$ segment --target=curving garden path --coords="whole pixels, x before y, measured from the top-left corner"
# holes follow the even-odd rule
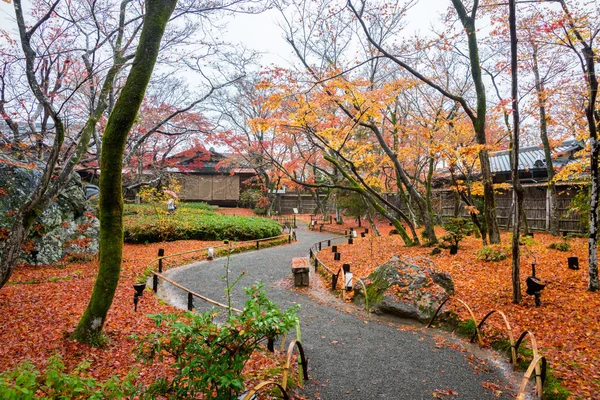
[[[502,364],[494,361],[487,352],[479,352],[477,356],[463,348],[461,343],[438,331],[367,316],[342,303],[319,288],[311,272],[311,290],[297,290],[292,287],[291,258],[307,256],[310,245],[334,235],[309,231],[303,226],[297,231],[298,241],[292,244],[231,256],[231,276],[236,277],[243,271],[247,272],[232,292],[233,307],[242,308],[244,300],[243,288],[257,281],[264,281],[270,298],[285,307],[301,303],[300,317],[302,332],[302,341],[308,361],[310,379],[301,393],[310,399],[421,399],[444,398],[476,399],[513,398],[515,383]],[[223,301],[225,284],[222,279],[226,258],[201,262],[168,271],[167,276],[190,289],[218,301]],[[162,284],[160,293],[172,304],[184,308],[187,303],[186,294],[167,284]],[[208,310],[209,306],[196,298],[195,305],[198,310]]]

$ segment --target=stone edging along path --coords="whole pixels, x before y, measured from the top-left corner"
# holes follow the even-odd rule
[[[410,325],[396,319],[367,316],[330,295],[311,271],[311,289],[294,289],[291,271],[291,258],[308,256],[310,245],[333,235],[309,231],[301,227],[297,232],[298,241],[293,244],[233,255],[230,260],[231,276],[237,276],[244,270],[245,274],[232,291],[232,306],[241,308],[245,299],[242,289],[258,281],[264,282],[270,298],[284,308],[298,303],[302,307],[299,313],[304,350],[308,359],[310,380],[306,382],[301,394],[312,399],[416,399],[449,398],[471,399],[514,398],[519,379],[511,374],[509,365],[494,354],[469,345],[447,334],[418,325]],[[194,291],[221,302],[225,298],[223,277],[226,258],[205,261],[170,270],[165,273],[172,280]],[[170,285],[161,283],[159,295],[175,306],[185,308],[187,304],[186,294]],[[210,310],[210,306],[196,299],[195,306],[199,311]]]

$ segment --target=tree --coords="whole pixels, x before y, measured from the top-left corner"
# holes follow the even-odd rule
[[[88,343],[98,342],[105,320],[116,290],[120,274],[123,242],[123,222],[122,175],[123,155],[128,134],[134,123],[152,73],[160,48],[161,41],[167,24],[178,0],[147,0],[144,21],[137,50],[125,85],[108,120],[103,139],[100,172],[100,264],[98,274],[89,303],[73,335],[76,339]]]
[[[480,165],[484,189],[484,213],[487,226],[487,231],[491,243],[500,243],[500,238],[495,209],[495,200],[486,134],[486,120],[487,104],[485,88],[479,56],[479,51],[475,21],[479,5],[478,1],[474,2],[470,11],[467,10],[461,0],[452,0],[452,4],[465,31],[467,37],[471,76],[476,95],[476,106],[475,110],[470,107],[464,97],[451,93],[435,82],[429,79],[407,63],[387,50],[373,38],[365,21],[379,18],[376,12],[371,12],[366,18],[366,1],[361,1],[361,6],[358,10],[350,0],[348,6],[360,24],[367,39],[377,51],[420,80],[437,90],[443,95],[456,102],[460,105],[471,121],[473,125],[477,141],[482,147],[479,152]]]
[[[513,122],[513,133],[511,142],[512,176],[512,184],[516,218],[513,226],[512,249],[512,271],[513,303],[521,303],[520,276],[520,232],[521,212],[523,204],[523,195],[524,191],[519,179],[519,136],[520,132],[518,84],[518,56],[517,45],[518,41],[517,34],[516,9],[515,0],[509,0],[509,16],[511,59],[511,98]]]
[[[42,179],[32,194],[14,214],[8,240],[0,244],[0,287],[8,280],[36,218],[63,189],[78,164],[82,163],[92,168],[97,168],[102,150],[102,137],[108,114],[113,110],[125,79],[123,75],[130,67],[139,38],[144,15],[144,4],[125,0],[117,4],[74,0],[69,2],[41,2],[32,12],[35,20],[26,22],[20,2],[15,2],[19,40],[12,40],[8,33],[2,32],[7,39],[0,44],[0,67],[5,71],[0,80],[0,115],[10,129],[1,131],[0,140],[25,162],[37,162],[36,167],[43,170]],[[182,0],[174,17],[184,21],[170,26],[161,50],[161,68],[175,78],[182,69],[181,63],[207,83],[208,89],[199,95],[192,88],[175,100],[186,103],[165,106],[151,127],[130,139],[124,167],[141,152],[145,143],[159,136],[173,138],[189,132],[203,130],[207,123],[197,118],[198,105],[215,91],[238,78],[247,62],[236,55],[222,54],[221,59],[230,60],[211,69],[207,64],[216,60],[221,45],[207,46],[206,38],[193,36],[201,30],[194,20],[199,15],[243,8],[245,12],[255,12],[252,1],[236,0],[229,2],[204,2]],[[215,25],[216,19],[202,26],[202,33],[209,36],[209,26]],[[203,44],[185,52],[173,51],[198,43]],[[165,140],[176,147],[178,140]],[[150,121],[140,119],[140,128]],[[237,66],[232,72],[224,64]]]
[[[270,157],[274,157],[278,163],[283,163],[287,152],[278,152],[281,144],[281,137],[272,134],[261,125],[251,124],[250,121],[254,119],[268,119],[276,113],[269,103],[270,92],[268,87],[261,84],[264,78],[259,73],[251,74],[232,85],[233,90],[223,91],[214,98],[215,106],[227,122],[226,128],[215,133],[210,139],[217,144],[225,145],[232,150],[236,158],[232,159],[232,163],[244,164],[253,168],[257,174],[263,199],[261,203],[267,205],[266,214],[271,215],[275,202],[276,191],[290,182],[282,172],[274,167]]]
[[[597,24],[597,17],[600,13],[600,7],[595,3],[595,9],[586,7],[590,4],[575,3],[575,11],[571,10],[565,0],[552,0],[559,4],[562,16],[549,13],[544,29],[553,34],[559,44],[568,48],[576,55],[585,79],[587,93],[584,102],[585,115],[589,139],[590,152],[589,157],[591,181],[588,246],[588,291],[595,291],[599,290],[597,245],[598,233],[598,213],[600,197],[600,174],[599,167],[600,145],[598,138],[598,132],[600,128],[600,115],[597,110],[598,82],[596,67],[598,56],[595,49],[596,41],[600,33],[600,29]]]
[[[98,33],[93,42],[86,41],[79,53],[68,45],[76,47],[68,35],[74,24],[60,20],[59,0],[35,11],[40,17],[28,29],[20,0],[15,0],[14,5],[21,50],[24,55],[24,65],[14,43],[14,49],[4,49],[4,55],[10,58],[10,65],[5,61],[4,67],[10,66],[8,71],[20,70],[25,75],[27,84],[23,87],[7,87],[7,74],[3,76],[1,89],[2,97],[0,112],[13,134],[12,145],[17,147],[23,152],[34,150],[34,158],[43,158],[44,164],[41,180],[31,195],[15,213],[9,236],[3,245],[0,260],[0,288],[8,281],[20,254],[21,248],[38,216],[66,185],[75,167],[86,152],[98,122],[109,105],[109,97],[117,75],[129,59],[125,54],[132,42],[125,37],[125,27],[140,19],[126,20],[124,11],[129,1],[121,2],[121,17],[115,27],[110,27]],[[70,119],[66,113],[74,101],[77,90],[88,90],[94,93],[94,100],[84,114],[83,121],[74,127],[65,123]],[[25,108],[28,101],[30,113],[8,113],[8,90],[13,90],[13,102]],[[19,129],[19,123],[13,119],[14,115],[25,117],[30,132],[23,134]],[[102,55],[102,51],[109,42],[112,48],[107,61]],[[98,10],[82,7],[77,13],[93,14]],[[110,64],[104,75],[98,73],[103,69],[99,65],[106,61]],[[45,34],[54,35],[51,40],[45,41],[39,38]],[[74,61],[76,53],[85,61],[81,64]],[[65,82],[67,78],[71,84],[66,91]],[[15,82],[19,82],[16,76],[8,75]],[[35,142],[27,146],[27,139]],[[37,122],[41,117],[40,130]],[[67,136],[74,131],[74,137]],[[57,168],[60,160],[61,168]]]
[[[417,188],[422,182],[417,173],[410,175],[410,160],[400,159],[397,151],[398,139],[404,132],[398,118],[397,111],[392,103],[384,104],[394,100],[389,94],[401,95],[406,77],[392,77],[385,66],[386,60],[381,57],[373,57],[369,43],[362,45],[365,60],[355,65],[354,55],[348,59],[353,38],[352,29],[353,21],[333,2],[325,1],[319,3],[317,9],[306,7],[306,2],[300,2],[292,12],[282,7],[281,12],[285,21],[284,26],[286,39],[292,47],[309,79],[313,80],[314,88],[309,90],[319,90],[321,95],[328,96],[332,106],[338,109],[336,113],[341,119],[337,122],[338,126],[354,126],[360,136],[369,136],[377,146],[371,146],[370,152],[385,161],[388,171],[392,171],[397,185],[396,189],[403,200],[403,195],[404,189],[419,211],[419,217],[425,228],[425,236],[430,243],[436,243],[437,239],[433,227],[435,218],[430,200],[431,192],[424,188],[425,194]],[[373,29],[373,35],[382,41],[389,37],[394,28],[402,24],[404,10],[400,8],[390,13],[394,16],[388,25],[380,25]],[[345,165],[350,159],[342,157],[344,162],[335,164],[331,161],[335,168],[349,167],[347,171],[339,171],[344,178],[348,172],[366,189],[365,179],[357,174],[358,166]],[[406,217],[404,211],[395,206],[394,211],[414,230],[414,220]],[[390,208],[389,204],[371,189],[367,189],[382,204]],[[418,236],[414,234],[412,241],[418,244]],[[385,101],[378,101],[377,96],[386,97]],[[405,202],[406,208],[411,212],[409,202]],[[334,151],[340,158],[339,148]],[[347,96],[339,96],[343,90]],[[348,146],[350,141],[343,141]],[[418,168],[414,172],[423,171]]]

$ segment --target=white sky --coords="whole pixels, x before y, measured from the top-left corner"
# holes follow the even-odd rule
[[[257,15],[240,14],[233,16],[223,35],[223,39],[235,43],[242,43],[247,47],[264,53],[261,64],[266,65],[273,64],[283,66],[289,66],[289,60],[293,60],[290,47],[283,39],[283,32],[277,24],[279,13],[275,10],[271,10]],[[437,22],[440,14],[451,4],[449,0],[420,0],[410,11],[407,19],[409,23],[405,32],[410,35],[416,31],[427,32],[432,24]],[[13,5],[0,0],[0,28],[13,32],[16,39],[16,28],[14,22],[14,12]],[[22,4],[27,11],[31,3],[25,0]]]
[[[295,61],[290,47],[283,38],[283,30],[277,25],[280,18],[278,10],[270,10],[264,13],[256,15],[240,14],[233,17],[223,35],[226,40],[245,44],[249,48],[260,51],[263,55],[261,65],[273,64],[281,66],[289,66],[291,60]],[[408,25],[404,32],[410,34],[418,31],[425,33],[429,31],[431,26],[438,22],[440,14],[451,4],[450,0],[420,0],[408,13]]]

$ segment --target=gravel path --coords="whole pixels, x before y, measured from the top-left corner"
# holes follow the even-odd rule
[[[236,277],[243,271],[247,272],[234,289],[232,296],[234,307],[241,308],[244,301],[243,288],[257,281],[264,281],[270,298],[285,307],[301,303],[300,319],[302,330],[302,340],[308,360],[310,379],[301,393],[311,399],[421,399],[444,398],[476,399],[513,398],[508,392],[514,392],[515,380],[506,371],[505,364],[493,360],[491,354],[470,347],[466,351],[461,342],[448,335],[435,330],[427,330],[420,326],[403,324],[397,320],[369,317],[327,294],[311,273],[311,290],[297,290],[292,287],[291,258],[306,257],[311,244],[334,236],[308,231],[303,228],[297,231],[299,241],[292,244],[232,256],[230,266],[231,276]],[[209,262],[201,262],[168,271],[167,276],[190,289],[218,301],[225,302],[223,277],[226,258]],[[188,301],[183,292],[167,284],[161,286],[159,293],[175,306],[184,308]],[[210,309],[206,304],[196,299],[194,304],[198,310]],[[486,388],[497,384],[502,392],[499,396]]]

